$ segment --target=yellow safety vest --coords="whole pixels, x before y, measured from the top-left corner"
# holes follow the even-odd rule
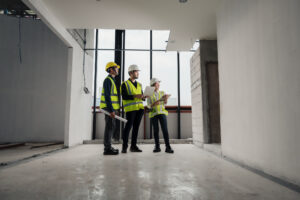
[[[165,108],[164,103],[160,101],[161,102],[157,105],[153,107],[152,108],[152,109],[149,114],[149,118],[151,118],[157,115],[161,114],[168,115],[168,111]],[[155,92],[153,95],[153,96],[150,97],[150,101],[151,105],[156,101],[162,98],[164,94],[164,92],[163,91],[159,91],[158,93],[158,97]]]
[[[107,76],[105,80],[108,78],[108,80],[109,78],[112,84],[110,96],[112,104],[113,109],[116,110],[120,109],[119,99],[117,91],[117,87],[116,87],[115,83],[111,77]],[[102,91],[100,106],[101,110],[102,108],[106,108],[107,106],[105,100],[104,92],[104,88],[103,86]]]
[[[125,113],[126,112],[135,111],[137,110],[144,109],[143,102],[141,99],[135,98],[132,100],[122,100]],[[130,95],[138,95],[142,94],[142,88],[141,84],[137,82],[137,87],[134,86],[130,80],[128,80],[122,83],[126,85],[127,93]],[[121,89],[122,91],[122,88]]]

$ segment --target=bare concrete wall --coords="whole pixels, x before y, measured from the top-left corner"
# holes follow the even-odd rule
[[[199,146],[202,146],[204,142],[203,138],[204,136],[203,117],[202,96],[202,90],[201,83],[202,85],[201,76],[201,67],[200,52],[200,48],[198,48],[198,49],[192,57],[190,62],[191,68],[191,89],[192,113],[192,129],[193,143]]]
[[[68,49],[58,37],[45,25],[39,20],[21,19],[21,46],[22,64],[19,60],[19,56],[18,41],[19,43],[18,19],[12,17],[0,16],[0,116],[0,142],[48,141],[64,141],[64,136],[65,114],[66,92],[66,85]]]
[[[300,49],[300,0],[288,0],[284,1],[278,0],[222,0],[218,16],[218,39],[220,83],[221,113],[222,153],[226,156],[275,176],[282,178],[300,185],[300,133],[300,69],[299,65]]]

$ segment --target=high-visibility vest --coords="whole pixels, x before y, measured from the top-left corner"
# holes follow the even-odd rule
[[[123,104],[124,111],[127,112],[134,111],[142,109],[144,109],[143,103],[142,99],[135,98],[132,100],[122,100]],[[142,93],[142,88],[141,84],[137,82],[137,87],[135,87],[129,79],[122,84],[125,84],[127,91],[128,95],[141,95]],[[122,88],[121,89],[122,91]]]
[[[164,102],[160,101],[158,105],[152,107],[152,109],[149,113],[149,118],[151,118],[157,115],[161,114],[168,115],[168,111],[165,109]],[[163,91],[159,91],[157,96],[157,93],[155,93],[150,97],[150,101],[151,105],[156,101],[160,99],[164,96],[164,92]]]
[[[118,98],[117,88],[114,81],[111,77],[107,76],[105,80],[108,78],[111,82],[112,83],[110,95],[111,100],[113,109],[116,110],[120,109],[119,96]],[[102,108],[106,108],[107,106],[105,101],[104,88],[103,86],[102,91],[100,106],[101,110]]]

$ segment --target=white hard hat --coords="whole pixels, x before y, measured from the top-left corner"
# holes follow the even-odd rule
[[[157,82],[162,82],[157,78],[152,78],[150,82],[150,86],[151,86]]]
[[[135,71],[140,71],[139,67],[137,65],[133,64],[129,66],[128,71],[128,72]]]

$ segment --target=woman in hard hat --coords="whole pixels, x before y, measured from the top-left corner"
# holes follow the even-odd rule
[[[154,131],[155,147],[153,151],[154,153],[159,152],[161,151],[159,141],[159,127],[158,123],[160,122],[161,127],[166,147],[165,153],[169,153],[175,153],[174,152],[170,145],[169,141],[169,137],[167,123],[167,119],[168,111],[166,110],[164,105],[168,103],[167,102],[169,95],[166,95],[163,91],[159,91],[160,84],[160,80],[156,78],[152,78],[150,82],[150,85],[155,88],[154,94],[149,98],[148,99],[148,108],[150,108],[149,116],[153,125],[154,129]]]

